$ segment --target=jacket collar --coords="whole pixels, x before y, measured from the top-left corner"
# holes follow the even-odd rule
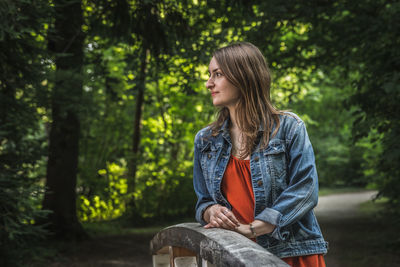
[[[230,118],[228,117],[224,122],[221,127],[219,131],[219,133],[222,133],[222,135],[224,138],[225,139],[230,143],[231,143],[230,132],[229,133]]]
[[[229,137],[229,131],[230,117],[228,117],[223,123],[219,131],[220,134],[222,132],[223,137],[224,135],[228,135]],[[258,131],[258,132],[262,132],[266,130],[265,129],[263,125],[260,125]],[[271,132],[274,130],[272,129],[270,129],[270,133]],[[274,128],[276,126],[272,127]]]

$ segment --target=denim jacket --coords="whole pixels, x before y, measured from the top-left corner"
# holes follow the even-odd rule
[[[286,113],[280,116],[280,126],[275,136],[270,139],[268,147],[262,150],[259,143],[252,153],[250,159],[250,171],[255,201],[254,218],[277,226],[272,233],[263,235],[257,237],[257,243],[279,257],[286,257],[315,254],[326,254],[328,245],[324,240],[313,210],[318,200],[318,179],[313,150],[303,121],[293,113]],[[203,213],[207,207],[214,204],[219,204],[231,209],[231,205],[227,201],[221,191],[221,182],[231,154],[232,145],[228,128],[229,118],[221,128],[217,136],[211,136],[211,131],[208,126],[197,133],[194,144],[194,187],[198,200],[196,206],[196,220],[204,226]]]

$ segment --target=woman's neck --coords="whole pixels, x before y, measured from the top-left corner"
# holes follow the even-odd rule
[[[236,118],[235,108],[229,108],[230,118],[230,135],[233,147],[232,148],[232,153],[233,155],[238,157],[243,153],[243,149],[245,149],[245,146],[242,132],[240,131]],[[250,155],[247,155],[245,159],[250,159]]]
[[[233,130],[239,130],[238,124],[236,119],[236,115],[235,108],[233,107],[228,107],[230,119],[230,124],[231,122],[230,129]]]

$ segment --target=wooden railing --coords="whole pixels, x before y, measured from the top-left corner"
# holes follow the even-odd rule
[[[151,241],[150,246],[151,253],[153,256],[153,267],[183,267],[200,266],[204,267],[225,266],[233,267],[238,266],[252,266],[256,267],[265,266],[288,266],[286,263],[251,240],[235,232],[218,228],[204,229],[199,223],[184,223],[168,227],[157,233]]]

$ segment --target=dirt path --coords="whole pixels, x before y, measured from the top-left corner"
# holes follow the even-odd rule
[[[319,201],[315,212],[319,220],[326,220],[333,221],[331,220],[340,221],[346,219],[360,217],[361,215],[359,211],[359,205],[364,202],[372,200],[376,196],[377,192],[375,191],[365,191],[367,192],[348,193],[331,195],[319,197]]]
[[[322,231],[325,238],[329,243],[329,251],[325,258],[328,267],[334,267],[351,266],[344,263],[343,256],[344,250],[351,249],[347,252],[358,248],[355,244],[356,240],[352,240],[350,232],[354,234],[354,228],[359,227],[363,216],[359,210],[359,207],[361,203],[371,200],[377,194],[374,190],[365,192],[337,194],[319,197],[319,202],[315,211],[317,217]]]
[[[383,218],[381,214],[363,213],[360,209],[360,204],[369,201],[375,196],[376,192],[375,191],[364,192],[333,195],[321,197],[318,205],[315,211],[325,238],[329,243],[329,251],[325,258],[328,267],[362,267],[366,266],[381,267],[400,267],[400,262],[399,246],[400,240],[399,229],[398,225],[389,218]]]
[[[349,193],[336,195],[324,196],[319,198],[319,203],[315,211],[319,221],[325,238],[329,243],[329,252],[326,256],[326,262],[328,267],[337,267],[378,266],[400,266],[400,256],[396,256],[396,253],[391,252],[375,242],[376,238],[381,238],[381,231],[382,227],[387,227],[391,224],[382,225],[365,217],[359,210],[359,205],[364,202],[372,199],[376,192],[368,191],[370,192]],[[52,267],[81,266],[135,266],[148,267],[152,266],[151,256],[149,254],[149,243],[154,234],[131,234],[122,236],[121,235],[115,236],[97,237],[92,240],[77,244],[73,249],[68,252],[63,254],[63,258],[48,265]],[[387,258],[390,260],[385,263],[381,258]],[[390,233],[391,229],[385,232]]]

